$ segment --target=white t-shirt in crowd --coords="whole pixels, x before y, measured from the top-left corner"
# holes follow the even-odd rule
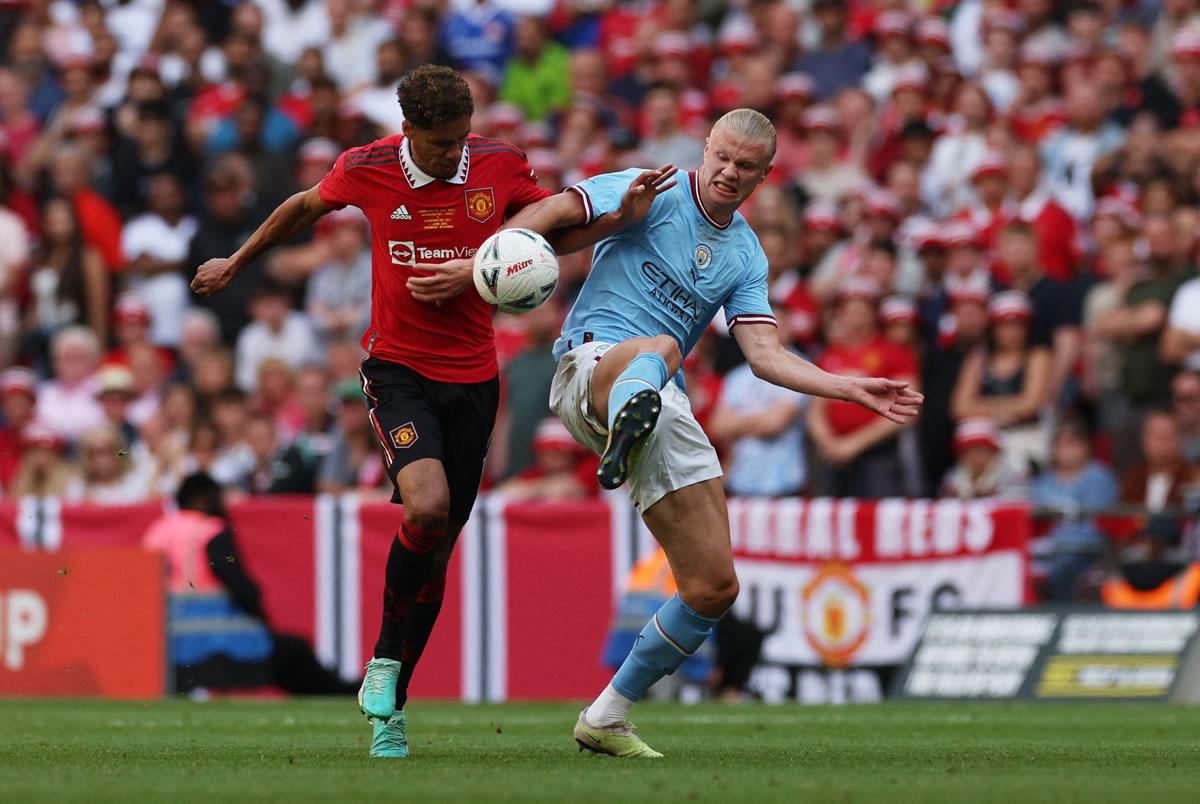
[[[39,390],[36,408],[36,419],[68,441],[75,441],[88,431],[104,424],[106,420],[96,396],[97,384],[94,378],[89,379],[70,387],[58,381],[49,381],[43,384]]]
[[[238,338],[236,346],[236,380],[239,387],[247,393],[253,393],[257,386],[259,366],[268,358],[278,358],[294,370],[312,362],[314,355],[320,354],[317,338],[311,320],[302,313],[290,312],[278,332],[272,332],[264,323],[256,321],[244,328]]]
[[[168,272],[146,277],[135,277],[130,280],[129,288],[146,302],[152,312],[150,340],[157,345],[175,347],[179,344],[183,315],[189,305],[188,282],[183,273]],[[186,259],[190,242],[198,227],[194,218],[186,215],[173,225],[155,213],[144,213],[130,220],[122,230],[122,252],[129,261],[145,255],[168,262],[181,262]]]
[[[1200,279],[1192,279],[1183,283],[1175,293],[1168,312],[1168,326],[1182,331],[1190,335],[1200,335]],[[1194,352],[1185,357],[1184,364],[1187,368],[1195,370],[1200,369],[1200,352]]]

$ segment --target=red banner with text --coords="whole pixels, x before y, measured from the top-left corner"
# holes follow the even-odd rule
[[[1029,510],[1021,505],[890,500],[878,502],[815,500],[731,500],[731,531],[742,591],[734,612],[766,631],[763,658],[752,683],[767,698],[798,697],[811,700],[874,699],[883,687],[873,670],[905,661],[927,613],[936,606],[1017,607],[1026,599]],[[653,540],[626,499],[616,494],[599,501],[555,504],[508,504],[498,497],[483,498],[459,539],[451,564],[443,612],[412,685],[413,697],[487,700],[588,697],[606,682],[611,671],[599,662],[614,606],[632,564],[653,547]],[[229,507],[235,536],[248,573],[259,583],[272,628],[309,638],[319,659],[348,679],[357,677],[370,655],[379,628],[384,568],[401,509],[384,503],[362,503],[353,496],[250,498]],[[20,545],[42,557],[92,545],[135,547],[163,509],[158,505],[113,508],[60,506],[56,500],[25,500],[0,506],[0,547]],[[20,564],[9,567],[10,584],[33,571]],[[101,583],[90,574],[80,584]]]

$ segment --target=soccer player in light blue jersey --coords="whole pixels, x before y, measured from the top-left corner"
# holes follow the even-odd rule
[[[712,128],[699,170],[673,181],[670,169],[651,175],[637,170],[597,176],[525,208],[506,224],[545,233],[557,228],[599,222],[615,231],[596,245],[591,272],[553,350],[558,362],[550,405],[576,439],[602,456],[597,479],[609,489],[628,481],[630,497],[668,557],[679,592],[657,612],[606,689],[580,715],[573,734],[581,748],[624,757],[661,757],[638,737],[627,717],[633,703],[702,644],[738,594],[721,469],[717,455],[692,413],[679,373],[682,360],[720,309],[756,376],[801,393],[856,402],[896,423],[907,424],[916,418],[924,397],[901,381],[831,375],[786,349],[780,341],[767,295],[767,260],[752,230],[737,210],[769,173],[776,142],[774,126],[760,112],[740,108],[723,116]]]

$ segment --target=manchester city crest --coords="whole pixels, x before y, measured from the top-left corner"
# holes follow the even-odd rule
[[[710,265],[712,257],[711,249],[706,244],[699,244],[696,248],[694,253],[696,266],[698,270],[704,270]]]

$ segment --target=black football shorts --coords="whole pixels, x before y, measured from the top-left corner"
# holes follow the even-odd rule
[[[361,376],[367,400],[370,423],[379,441],[386,470],[393,483],[393,503],[402,503],[397,484],[398,472],[417,459],[430,458],[441,461],[447,479],[450,497],[449,521],[456,526],[467,522],[476,499],[497,411],[499,392],[498,378],[478,383],[454,383],[431,380],[405,366],[369,356],[361,365]]]

